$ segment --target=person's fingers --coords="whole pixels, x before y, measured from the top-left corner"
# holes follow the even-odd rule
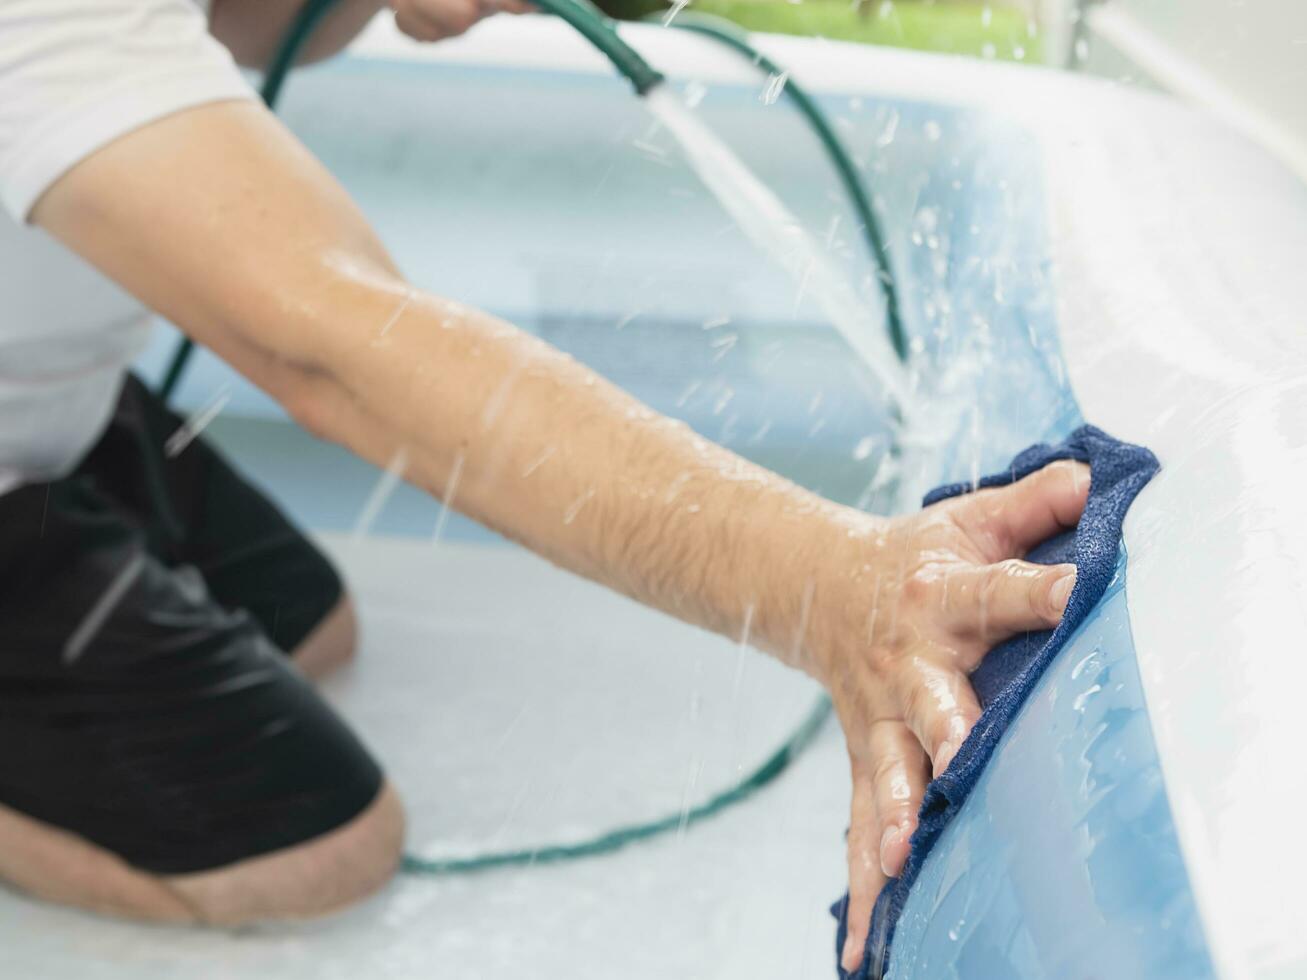
[[[869,748],[873,796],[879,834],[879,858],[881,869],[886,876],[892,878],[900,875],[910,849],[910,838],[916,827],[917,815],[929,776],[929,764],[921,743],[908,727],[898,721],[883,721],[872,726]]]
[[[394,14],[395,23],[399,30],[406,35],[416,40],[430,42],[442,39],[444,35],[440,28],[428,18],[416,12],[411,5],[400,5],[395,7]]]
[[[870,924],[871,913],[878,895],[885,882],[877,852],[875,808],[870,775],[860,763],[854,761],[851,811],[847,847],[849,882],[849,899],[846,911],[847,929],[846,939],[841,955],[841,964],[846,971],[856,970],[861,962]]]
[[[916,737],[932,761],[933,776],[937,776],[944,772],[982,713],[966,674],[955,665],[941,663],[927,656],[919,655],[911,657],[896,677],[896,691],[903,721]]]
[[[485,9],[475,0],[441,0],[435,16],[440,24],[446,39],[463,34],[491,12]]]
[[[1006,487],[988,489],[959,499],[964,521],[973,520],[985,529],[997,552],[990,556],[993,560],[1023,556],[1038,543],[1077,524],[1083,511],[1089,491],[1090,471],[1085,464],[1069,460],[1056,462]]]
[[[436,41],[463,34],[484,15],[478,0],[441,0],[434,2],[427,0],[395,0],[393,7],[397,27],[407,35],[421,41]]]
[[[490,13],[501,12],[518,15],[537,12],[538,8],[526,0],[483,0],[483,5]]]
[[[1076,568],[1073,564],[1038,565],[1013,558],[992,565],[980,566],[965,566],[949,572],[940,600],[939,625],[959,636],[977,640],[988,647],[1017,633],[1054,627],[1062,618],[1076,579]]]

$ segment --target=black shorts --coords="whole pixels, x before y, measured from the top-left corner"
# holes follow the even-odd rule
[[[363,811],[381,790],[381,771],[357,739],[288,662],[287,656],[342,598],[341,580],[323,555],[200,437],[170,460],[162,447],[182,423],[134,378],[129,378],[106,434],[72,475],[51,483],[26,485],[0,497],[0,804],[82,836],[150,873],[175,874],[207,870],[300,843],[339,827]]]

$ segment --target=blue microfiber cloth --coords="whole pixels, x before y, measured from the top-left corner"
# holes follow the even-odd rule
[[[1085,510],[1077,528],[1044,541],[1025,557],[1041,564],[1074,563],[1079,573],[1061,624],[1054,630],[1018,635],[991,650],[970,678],[984,712],[946,771],[927,786],[906,864],[900,877],[887,883],[875,905],[862,965],[853,975],[839,968],[841,980],[879,978],[888,969],[890,942],[913,883],[941,833],[959,811],[1005,732],[1044,671],[1103,595],[1116,569],[1124,517],[1134,498],[1157,471],[1160,464],[1149,450],[1116,440],[1094,426],[1080,426],[1060,446],[1036,445],[1020,453],[1005,472],[983,478],[976,487],[964,482],[941,487],[926,495],[924,506],[981,488],[1008,485],[1056,460],[1073,459],[1090,464],[1091,485]],[[837,965],[847,932],[847,894],[831,910],[839,920],[836,947]]]

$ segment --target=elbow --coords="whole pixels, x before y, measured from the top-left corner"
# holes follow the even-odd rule
[[[304,363],[279,356],[264,348],[252,349],[246,345],[217,351],[238,371],[276,401],[292,420],[318,438],[339,442],[335,421],[340,413],[334,406],[344,393],[333,377]]]
[[[368,355],[387,326],[413,297],[412,287],[399,276],[333,274],[298,289],[284,284],[276,290],[275,301],[260,303],[258,315],[241,318],[240,341],[226,351],[239,356],[228,358],[278,402],[294,421],[319,438],[338,442],[344,406],[364,386],[360,373],[370,359]],[[221,356],[224,345],[214,345]]]
[[[270,270],[250,268],[244,278],[244,297],[222,312],[232,331],[283,367],[294,397],[317,388],[325,378],[346,382],[360,358],[384,332],[388,321],[412,299],[413,287],[385,260],[357,254],[330,252],[310,262]]]

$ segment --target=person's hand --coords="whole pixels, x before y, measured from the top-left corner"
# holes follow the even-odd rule
[[[396,24],[402,32],[417,40],[432,42],[461,35],[482,19],[498,12],[519,14],[534,11],[535,7],[525,0],[390,0],[390,5],[394,12]]]
[[[1089,473],[1082,463],[1056,463],[1014,484],[943,501],[915,515],[867,525],[865,532],[848,535],[853,553],[829,564],[844,569],[843,579],[823,584],[813,614],[813,662],[809,668],[830,692],[848,743],[853,785],[848,850],[849,889],[848,936],[841,958],[845,969],[856,969],[861,962],[871,908],[887,879],[901,873],[926,783],[946,768],[981,713],[968,676],[991,646],[1018,632],[1050,628],[1060,621],[1076,576],[1073,565],[1041,566],[1019,560],[1035,544],[1077,523],[1088,495]]]

